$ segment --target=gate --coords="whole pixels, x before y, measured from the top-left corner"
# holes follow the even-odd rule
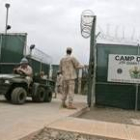
[[[137,105],[137,109],[140,109],[140,88],[139,84],[124,83],[114,82],[108,82],[107,80],[108,68],[108,64],[109,54],[113,54],[132,55],[139,55],[139,45],[137,46],[129,45],[111,44],[97,44],[96,47],[96,65],[97,63],[96,72],[96,77],[95,96],[95,104],[98,105],[108,106],[121,108],[126,109],[136,109],[136,105]]]

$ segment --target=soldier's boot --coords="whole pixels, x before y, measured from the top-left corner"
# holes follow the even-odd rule
[[[67,109],[78,109],[70,103],[69,104],[67,107]]]
[[[67,106],[65,102],[62,102],[61,107],[63,108],[67,108]]]

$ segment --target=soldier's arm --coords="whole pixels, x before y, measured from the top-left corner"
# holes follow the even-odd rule
[[[72,59],[73,64],[76,69],[80,69],[84,68],[84,66],[80,64],[78,60],[74,57]]]
[[[32,69],[29,65],[26,70],[22,69],[22,72],[26,75],[28,76],[32,76]]]
[[[62,74],[62,60],[60,60],[59,69],[59,70]]]
[[[28,76],[32,76],[32,74],[33,72],[31,67],[29,66],[27,70],[27,74]]]

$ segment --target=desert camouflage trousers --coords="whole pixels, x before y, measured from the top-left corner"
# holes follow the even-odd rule
[[[57,86],[56,84],[55,89],[55,93],[59,93],[62,94],[63,92],[63,90],[62,85]]]
[[[63,87],[62,98],[62,102],[65,103],[68,97],[68,104],[71,105],[73,104],[74,93],[75,87],[75,80],[64,80],[63,83]]]

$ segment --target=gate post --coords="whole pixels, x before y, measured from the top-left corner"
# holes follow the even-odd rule
[[[85,38],[89,38],[90,36],[90,53],[89,60],[88,77],[88,81],[87,79],[88,87],[88,93],[87,102],[89,107],[93,107],[95,96],[95,90],[96,74],[96,37],[95,33],[96,25],[96,17],[91,10],[86,10],[82,12],[81,19],[81,35]]]

